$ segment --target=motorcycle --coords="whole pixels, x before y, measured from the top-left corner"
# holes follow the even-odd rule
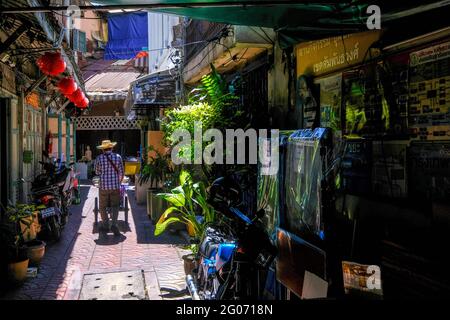
[[[40,237],[45,240],[53,240],[58,241],[60,238],[62,229],[64,225],[63,221],[64,221],[62,210],[62,201],[59,192],[59,187],[55,185],[49,185],[51,186],[39,188],[32,190],[32,194],[33,202],[39,205],[44,205],[45,209],[40,210],[38,215],[39,221],[42,227],[40,234]]]
[[[40,174],[32,181],[31,200],[36,203],[45,205],[47,208],[40,211],[40,219],[43,226],[44,238],[56,240],[60,239],[61,231],[68,222],[69,212],[69,206],[71,205],[76,194],[78,182],[72,166],[66,167],[65,163],[61,162],[57,165],[58,162],[47,159],[47,161],[40,161],[40,164],[43,166],[44,172]]]
[[[252,219],[238,209],[241,193],[237,185],[225,178],[220,178],[213,183],[210,189],[210,202],[223,219],[218,223],[207,227],[203,238],[200,242],[198,253],[198,265],[194,272],[194,276],[188,275],[186,279],[188,289],[194,300],[232,300],[255,299],[261,294],[259,274],[268,268],[275,258],[277,252],[276,248],[271,242],[269,237],[261,226],[259,221],[264,215],[264,210],[259,210]]]

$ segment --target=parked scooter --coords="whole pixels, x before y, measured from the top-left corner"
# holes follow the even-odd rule
[[[56,161],[46,158],[46,161],[40,162],[43,166],[44,172],[37,176],[32,182],[31,197],[33,202],[47,206],[48,207],[40,212],[40,219],[43,226],[44,237],[48,239],[58,240],[61,234],[61,231],[68,221],[69,214],[69,207],[72,203],[77,191],[77,186],[78,182],[71,163],[70,167],[66,167],[65,163]]]
[[[268,268],[276,256],[277,250],[264,230],[257,221],[264,215],[264,211],[258,212],[252,219],[245,215],[237,208],[241,201],[242,192],[235,182],[227,178],[220,178],[213,183],[209,191],[210,195],[209,201],[222,216],[222,221],[217,224],[208,227],[203,238],[200,243],[199,252],[199,264],[194,272],[194,276],[188,275],[186,279],[188,288],[193,298],[203,300],[237,300],[258,298],[261,292],[259,285],[261,282],[259,278],[260,271]]]
[[[44,205],[45,209],[40,210],[39,215],[39,221],[42,227],[40,234],[41,239],[58,241],[60,238],[63,225],[62,202],[59,191],[59,187],[56,185],[49,185],[51,186],[33,189],[31,194],[34,203]]]

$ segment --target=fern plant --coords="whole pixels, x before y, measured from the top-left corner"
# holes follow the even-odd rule
[[[179,107],[166,112],[166,117],[162,122],[161,126],[167,145],[171,146],[179,141],[171,141],[172,133],[178,129],[186,129],[193,137],[194,133],[194,122],[201,122],[203,131],[213,128],[221,130],[237,127],[237,123],[244,112],[233,110],[233,106],[238,98],[234,94],[229,92],[228,87],[225,81],[211,64],[212,73],[202,77],[201,81],[201,85],[191,91],[188,97],[188,104]],[[188,158],[193,156],[193,151],[194,141],[191,146],[188,146],[181,150],[180,157]]]

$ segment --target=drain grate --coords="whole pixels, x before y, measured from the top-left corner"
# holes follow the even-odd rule
[[[89,274],[84,275],[79,300],[147,300],[148,298],[146,294],[144,276],[142,270],[138,270],[134,271]]]

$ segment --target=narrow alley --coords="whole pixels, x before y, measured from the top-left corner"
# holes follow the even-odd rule
[[[293,301],[293,313],[305,318],[304,299],[330,303],[324,308],[312,307],[314,319],[336,301],[344,301],[342,314],[365,315],[348,308],[347,301],[450,299],[450,278],[445,267],[449,258],[450,220],[450,1],[430,0],[387,1],[223,0],[0,0],[0,301],[19,300],[20,312],[27,299],[65,307],[71,299],[77,307],[92,300],[139,300],[151,317],[157,309],[148,308],[149,300],[157,300],[165,317],[243,315],[280,316]],[[133,308],[121,308],[130,317],[140,314]],[[75,314],[44,309],[44,314]]]
[[[64,299],[77,300],[80,295],[84,275],[143,270],[147,294],[146,299],[156,300],[165,299],[186,299],[189,293],[185,291],[185,277],[182,260],[183,248],[186,242],[181,235],[166,233],[158,237],[153,236],[154,227],[146,214],[146,207],[136,204],[133,190],[128,190],[128,197],[130,204],[129,220],[128,225],[124,220],[124,212],[119,213],[119,226],[122,236],[116,238],[111,232],[105,237],[100,237],[94,221],[94,205],[95,199],[98,195],[98,189],[86,183],[80,186],[81,194],[81,204],[70,208],[72,214],[59,242],[48,245],[38,273],[35,278],[29,278],[23,285],[15,291],[11,291],[4,299],[36,299],[45,300]]]

